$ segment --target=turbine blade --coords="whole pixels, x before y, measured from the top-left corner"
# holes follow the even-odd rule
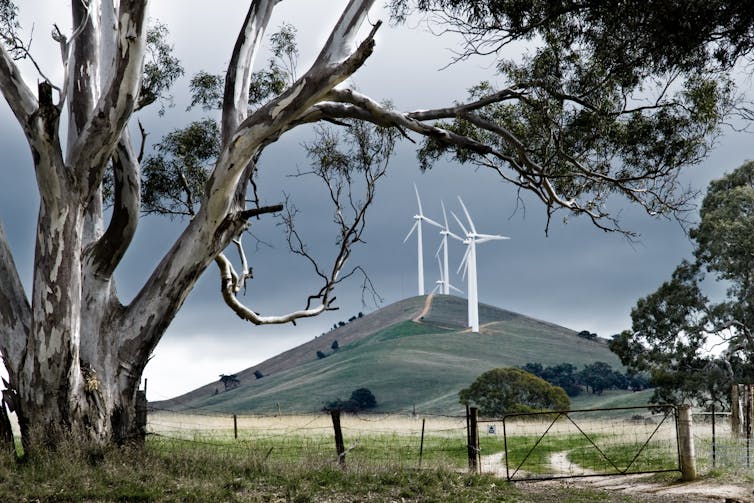
[[[406,236],[403,241],[405,243],[413,233],[417,227],[419,221],[417,220],[411,228],[409,232]]]
[[[433,290],[432,289],[431,294],[435,294],[440,288],[441,286],[441,284],[437,284]]]
[[[448,232],[449,232],[449,228],[446,210],[444,204],[444,203],[441,199],[441,205],[443,214],[444,222],[444,229]]]
[[[464,292],[458,288],[452,285],[453,284],[448,284],[449,288],[459,293],[463,294]]]
[[[506,240],[510,239],[509,237],[505,236],[498,235],[482,234],[476,234],[475,236],[479,238],[482,238],[486,240]]]
[[[469,224],[472,231],[472,233],[476,233],[476,230],[472,220],[468,211],[460,196],[458,196],[458,198]]]
[[[443,272],[442,263],[439,257],[439,256],[436,255],[440,274],[440,282],[445,282],[446,280],[443,276]]]
[[[468,266],[468,259],[470,252],[470,247],[467,247],[467,249],[463,256],[462,260],[458,268],[457,273],[459,273],[464,266]],[[464,270],[464,278],[465,276],[465,268]]]
[[[463,225],[458,217],[451,211],[451,214],[454,218],[463,231],[464,235],[468,235],[469,234],[467,230]]]
[[[421,219],[425,221],[430,224],[442,229],[443,228],[442,225],[435,221],[423,215],[420,215]]]
[[[414,187],[418,205],[419,211],[419,216],[422,217],[423,217],[423,213],[422,209],[421,202],[418,190],[416,185],[414,182]]]
[[[447,233],[450,236],[459,241],[464,241],[462,240],[464,239],[448,230]]]

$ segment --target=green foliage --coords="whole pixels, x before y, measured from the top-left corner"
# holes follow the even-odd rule
[[[485,372],[475,380],[470,387],[459,391],[459,399],[461,403],[466,404],[475,403],[479,408],[480,415],[491,417],[500,417],[506,414],[515,413],[531,412],[545,410],[568,410],[570,403],[569,398],[562,388],[553,386],[542,379],[521,369],[513,368],[498,368]]]
[[[18,59],[24,57],[25,53],[23,49],[23,46],[19,47],[18,42],[18,31],[20,27],[18,20],[18,9],[12,0],[0,0],[0,41],[13,59]]]
[[[369,409],[373,408],[377,406],[377,401],[375,397],[369,389],[365,388],[358,388],[352,392],[350,399],[357,403],[362,410]]]
[[[621,226],[610,214],[608,203],[618,195],[644,207],[652,215],[689,211],[691,195],[676,182],[676,170],[699,162],[706,154],[724,119],[734,107],[732,83],[727,75],[730,63],[752,48],[751,27],[754,23],[754,9],[733,2],[717,1],[701,5],[675,0],[654,1],[650,7],[640,0],[576,3],[565,0],[522,2],[514,1],[484,2],[477,0],[390,0],[391,13],[396,20],[403,21],[414,11],[427,14],[439,29],[463,34],[459,59],[480,55],[500,54],[504,45],[525,39],[533,49],[517,61],[498,61],[499,89],[484,81],[468,91],[471,102],[503,92],[494,103],[458,115],[454,121],[437,124],[481,143],[499,154],[484,156],[463,147],[450,147],[438,138],[427,138],[418,154],[424,170],[445,154],[458,162],[493,168],[518,187],[534,192],[547,206],[548,216],[559,209],[588,215],[595,223],[614,229]],[[558,197],[542,187],[540,177],[545,175]],[[683,19],[684,23],[667,23],[668,19]]]
[[[754,263],[750,253],[754,228],[754,163],[749,162],[722,178],[711,183],[701,209],[701,223],[689,233],[696,243],[695,262],[683,261],[675,270],[670,281],[663,283],[657,291],[638,301],[632,312],[632,329],[621,334],[612,341],[611,348],[629,369],[650,372],[656,391],[653,401],[675,403],[694,401],[705,403],[716,402],[725,406],[728,401],[728,391],[731,381],[748,382],[752,377],[750,361],[754,355],[749,342],[753,318],[754,299],[751,280]],[[728,289],[722,301],[712,300],[703,294],[704,269],[717,279],[726,281]],[[710,354],[708,347],[713,344],[727,349],[719,355]]]
[[[528,363],[520,368],[543,379],[554,386],[558,386],[564,389],[570,398],[581,395],[582,388],[590,389],[593,394],[599,394],[608,389],[614,389],[638,391],[647,388],[649,384],[647,378],[640,374],[631,374],[627,375],[615,370],[606,362],[598,361],[593,363],[585,364],[580,372],[574,364],[566,363],[545,367],[540,363]]]
[[[156,23],[148,29],[146,40],[146,50],[144,66],[144,73],[141,84],[141,88],[137,108],[142,108],[160,100],[159,116],[164,114],[167,103],[172,106],[172,96],[168,92],[177,79],[185,73],[180,61],[173,54],[173,47],[167,42],[168,30],[164,24]]]
[[[206,182],[220,148],[219,142],[220,134],[216,121],[208,118],[190,123],[187,127],[170,132],[155,147],[155,153],[144,160],[142,173],[143,211],[149,213],[190,216],[194,214],[201,200]]]
[[[218,109],[222,108],[223,92],[223,84],[224,80],[221,75],[213,75],[201,70],[190,79],[189,90],[192,97],[192,101],[188,108],[190,109],[199,104],[205,111]]]
[[[355,413],[366,410],[375,408],[377,405],[377,400],[370,390],[362,387],[357,389],[352,392],[350,398],[347,400],[338,399],[327,404],[324,408],[325,411],[334,410],[339,410],[343,412]]]

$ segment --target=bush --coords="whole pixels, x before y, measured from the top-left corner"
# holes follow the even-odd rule
[[[323,409],[324,411],[337,410],[344,412],[354,413],[373,408],[377,406],[377,402],[375,397],[369,389],[365,388],[360,388],[353,391],[350,398],[347,400],[338,399],[328,403]]]
[[[479,376],[469,388],[464,389],[459,392],[460,403],[467,404],[473,402],[479,407],[479,411],[483,416],[492,417],[498,417],[511,413],[522,413],[546,410],[567,410],[570,406],[570,400],[562,388],[553,386],[544,380],[521,369],[515,368],[497,368],[486,372]]]

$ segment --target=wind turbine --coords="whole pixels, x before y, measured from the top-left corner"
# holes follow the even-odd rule
[[[477,233],[475,226],[465,205],[459,195],[459,200],[469,225],[469,230],[462,224],[460,220],[455,214],[451,212],[456,221],[463,231],[466,237],[463,242],[468,246],[458,270],[459,271],[465,266],[465,274],[467,278],[468,285],[467,289],[468,293],[468,322],[472,332],[479,333],[478,301],[476,256],[476,245],[493,240],[506,240],[511,238],[503,236]]]
[[[439,291],[444,294],[448,295],[451,289],[459,293],[463,293],[461,290],[451,284],[445,275],[444,276],[443,265],[439,256],[439,248],[436,254],[440,275],[440,279],[436,281],[436,285],[432,292],[435,293]]]
[[[420,197],[416,186],[414,183],[414,188],[416,194],[419,212],[413,217],[415,222],[411,229],[405,238],[404,244],[416,230],[417,235],[417,251],[418,273],[418,295],[424,295],[425,292],[424,287],[423,260],[422,235],[422,221],[426,221],[428,223],[437,227],[442,228],[440,224],[429,218],[424,215],[422,209]]]
[[[463,292],[451,284],[449,278],[448,242],[448,235],[459,241],[463,242],[463,239],[450,231],[448,223],[446,210],[442,201],[441,202],[444,220],[444,225],[441,229],[442,240],[440,246],[435,254],[438,259],[438,262],[440,266],[440,279],[437,283],[441,289],[443,294],[449,295],[451,289],[463,294]],[[442,262],[440,264],[440,252],[442,252],[443,258]]]

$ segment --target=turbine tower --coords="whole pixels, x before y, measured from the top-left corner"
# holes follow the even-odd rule
[[[404,240],[404,244],[416,230],[417,236],[417,252],[418,274],[418,295],[424,295],[425,292],[424,287],[423,260],[422,235],[422,220],[439,228],[443,228],[440,224],[429,218],[424,215],[422,209],[420,197],[416,185],[414,185],[419,212],[413,217],[415,222]]]
[[[475,227],[468,211],[459,195],[459,200],[469,225],[469,230],[462,224],[460,220],[455,214],[451,212],[456,221],[463,231],[466,238],[462,241],[468,246],[458,270],[465,266],[465,274],[467,278],[468,285],[467,289],[468,293],[468,322],[472,332],[479,333],[478,303],[476,251],[476,245],[493,240],[506,240],[511,238],[503,236],[477,233]]]
[[[463,243],[463,239],[457,235],[451,232],[449,228],[446,210],[442,201],[441,202],[444,220],[444,225],[441,229],[442,241],[435,255],[440,263],[440,254],[442,251],[442,261],[440,264],[440,279],[437,283],[441,288],[441,293],[448,295],[450,294],[450,288],[460,293],[464,293],[462,291],[452,285],[449,280],[448,238],[450,236]]]

